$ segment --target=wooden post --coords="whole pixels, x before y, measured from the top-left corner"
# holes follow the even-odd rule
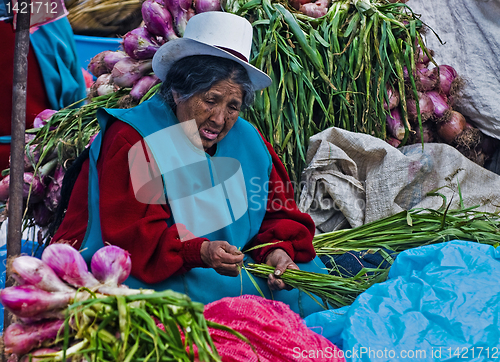
[[[19,255],[21,250],[22,225],[23,211],[23,188],[25,133],[26,111],[26,102],[28,58],[29,44],[30,10],[17,13],[17,18],[14,55],[13,94],[12,101],[13,105],[12,110],[11,133],[11,156],[10,179],[8,211],[7,248],[7,257]],[[20,0],[18,3],[18,9],[30,9],[30,0]],[[4,330],[11,322],[12,318],[11,314],[6,311],[4,313]],[[9,279],[9,275],[7,272],[6,281],[6,286],[10,286]]]

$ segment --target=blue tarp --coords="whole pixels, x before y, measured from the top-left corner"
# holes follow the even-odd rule
[[[304,319],[308,327],[321,334],[343,349],[347,361],[489,361],[500,360],[500,332],[499,328],[500,306],[500,251],[488,245],[456,240],[449,242],[411,249],[401,253],[391,268],[388,281],[373,286],[359,296],[350,307],[316,313]]]

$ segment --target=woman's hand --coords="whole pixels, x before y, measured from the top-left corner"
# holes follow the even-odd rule
[[[295,264],[287,253],[283,249],[279,249],[279,248],[272,251],[268,254],[266,258],[265,263],[275,268],[274,274],[269,274],[268,279],[268,285],[271,290],[280,290],[284,289],[291,290],[292,288],[287,285],[280,279],[275,277],[282,275],[286,269],[294,269],[299,270],[299,267]]]
[[[234,246],[229,244],[228,241],[216,240],[214,241],[207,241],[203,242],[200,251],[202,261],[208,266],[214,269],[218,274],[229,276],[238,276],[243,262],[244,254]]]

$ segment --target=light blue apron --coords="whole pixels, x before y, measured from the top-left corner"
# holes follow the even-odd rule
[[[99,186],[96,166],[102,142],[102,135],[110,121],[115,117],[135,128],[145,140],[162,175],[163,184],[168,191],[168,201],[173,217],[165,221],[169,226],[179,222],[186,225],[198,237],[205,237],[211,240],[225,240],[242,250],[258,232],[266,212],[269,178],[272,167],[271,157],[261,137],[255,128],[240,117],[231,130],[217,145],[215,156],[210,156],[194,146],[179,128],[180,124],[170,108],[158,94],[149,100],[131,109],[99,109],[98,116],[101,131],[92,144],[90,149],[89,190],[89,221],[85,238],[81,247],[84,258],[89,261],[96,250],[103,246],[99,214]],[[133,288],[151,288],[157,290],[171,289],[189,295],[192,300],[206,304],[225,297],[232,297],[247,294],[259,295],[258,291],[245,271],[238,277],[222,276],[210,268],[194,268],[185,274],[174,276],[154,285],[147,284],[131,276],[123,283]],[[252,277],[267,298],[283,301],[303,317],[324,309],[307,295],[297,290],[270,292],[265,279]],[[316,257],[312,262],[299,264],[300,269],[326,274],[321,260]],[[252,259],[247,255],[244,263],[253,263]],[[168,146],[175,143],[175,147]]]

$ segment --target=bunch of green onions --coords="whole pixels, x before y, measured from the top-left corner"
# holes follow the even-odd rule
[[[412,131],[408,119],[406,100],[407,93],[418,99],[413,76],[418,45],[428,54],[419,32],[423,24],[407,5],[399,3],[392,4],[385,0],[334,0],[325,16],[315,19],[296,12],[285,1],[275,2],[268,0],[227,0],[226,10],[247,17],[254,25],[254,39],[251,63],[268,74],[273,81],[272,85],[258,93],[254,104],[245,115],[271,143],[287,168],[292,181],[298,181],[305,164],[309,136],[333,126],[386,139],[386,118],[388,111],[384,109],[384,101],[388,102],[387,85],[392,87],[400,93],[402,117],[405,128],[404,144]],[[411,87],[407,89],[404,82],[404,66],[408,71]]]
[[[295,288],[306,293],[320,305],[326,309],[333,308],[338,308],[352,304],[358,295],[366,290],[375,283],[384,282],[387,278],[388,270],[368,269],[361,270],[356,276],[347,278],[328,274],[323,274],[292,269],[288,269],[279,277],[289,286]],[[274,268],[266,264],[249,264],[245,266],[245,270],[258,277],[265,278],[274,272]]]
[[[342,254],[349,251],[376,250],[385,249],[398,252],[425,245],[449,241],[455,239],[478,242],[495,246],[500,245],[500,215],[496,213],[482,212],[477,210],[478,206],[468,208],[439,210],[429,209],[414,209],[407,211],[402,211],[394,215],[351,229],[344,229],[316,235],[313,240],[314,247],[318,255]]]
[[[9,272],[19,285],[5,288],[0,293],[0,303],[19,319],[3,331],[3,350],[14,359],[24,361],[65,361],[69,358],[76,360],[109,362],[113,361],[192,361],[196,358],[201,361],[221,361],[209,332],[209,328],[221,329],[233,334],[247,342],[246,338],[234,330],[204,319],[204,304],[192,302],[188,296],[169,290],[158,292],[141,289],[130,289],[122,284],[128,277],[131,269],[131,261],[128,252],[115,246],[107,246],[97,250],[92,259],[90,272],[85,261],[77,250],[67,244],[51,244],[44,250],[41,259],[28,256],[20,256],[10,261]]]

